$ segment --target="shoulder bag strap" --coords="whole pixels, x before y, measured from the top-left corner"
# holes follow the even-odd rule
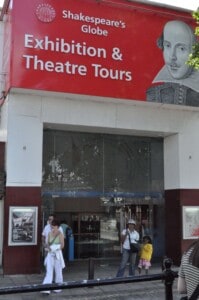
[[[189,299],[190,300],[197,300],[197,298],[199,295],[199,283],[193,293]]]
[[[54,239],[50,242],[49,240],[49,245],[52,245],[57,237],[59,236],[60,232],[53,238]]]
[[[127,235],[128,233],[129,241],[129,247],[131,244],[130,233],[128,231]]]

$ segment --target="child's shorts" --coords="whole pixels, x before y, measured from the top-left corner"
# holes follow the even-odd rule
[[[140,259],[139,261],[138,268],[140,268],[144,267],[146,269],[150,269],[148,268],[152,266],[151,265],[150,261],[144,259]]]

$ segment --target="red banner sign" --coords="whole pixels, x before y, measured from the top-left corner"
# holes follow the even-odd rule
[[[10,87],[14,87],[81,94],[139,100],[146,100],[146,90],[151,84],[158,71],[164,64],[162,54],[155,43],[167,21],[179,18],[190,21],[192,17],[184,12],[179,12],[177,17],[175,11],[150,5],[146,5],[122,0],[104,1],[84,0],[14,0],[11,15],[12,36],[11,69]]]

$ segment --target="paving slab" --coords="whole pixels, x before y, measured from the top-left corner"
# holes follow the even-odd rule
[[[39,292],[33,292],[17,294],[0,295],[0,300],[46,300],[44,299],[61,300],[65,299],[70,300],[107,300],[136,300],[140,299],[145,300],[156,300],[165,299],[165,288],[163,280],[155,280],[157,281],[152,281],[128,283],[90,287],[70,289],[63,289],[61,293],[57,293],[51,292],[50,295],[45,295]],[[18,286],[32,284],[41,284],[45,274],[45,269],[42,269],[41,274],[20,275],[6,275],[0,274],[0,288],[5,287]],[[67,264],[67,268],[63,271],[64,278],[64,282],[73,281],[88,280],[88,262],[84,261],[75,261]],[[96,261],[94,268],[94,279],[100,278],[102,279],[115,277],[119,265],[119,261],[117,262],[113,262],[102,264]],[[153,264],[149,274],[159,274],[162,272],[160,264]],[[175,300],[180,299],[176,287],[177,280],[175,280],[173,286],[173,299]],[[177,271],[179,267],[173,267],[172,270]],[[128,276],[127,272],[124,276]]]

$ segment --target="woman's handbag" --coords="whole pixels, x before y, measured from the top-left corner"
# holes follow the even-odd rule
[[[140,249],[140,245],[137,243],[131,243],[130,236],[128,233],[129,237],[130,251],[132,253],[138,253]]]
[[[139,244],[135,243],[130,243],[130,249],[132,253],[138,253],[139,251]]]

